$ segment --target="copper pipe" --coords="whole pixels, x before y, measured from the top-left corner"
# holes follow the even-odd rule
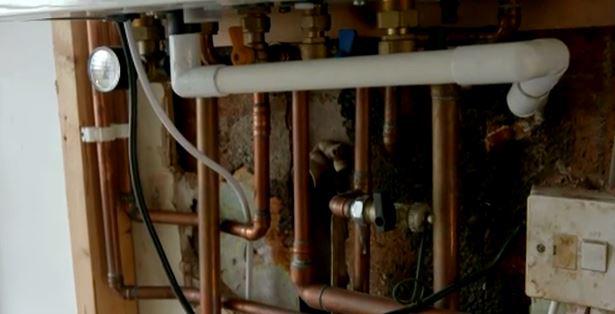
[[[308,207],[309,203],[308,193],[309,188],[309,109],[308,92],[296,91],[292,93],[293,97],[292,106],[293,173],[294,211],[294,231],[295,237],[292,251],[293,255],[291,263],[291,277],[294,283],[300,286],[305,286],[312,283],[314,273],[311,259],[312,253],[312,248],[310,244],[309,215]]]
[[[395,87],[385,87],[384,114],[383,137],[384,146],[387,152],[391,154],[395,152],[397,140],[398,133],[397,126],[398,104],[398,100]]]
[[[166,224],[184,226],[198,226],[198,214],[190,212],[181,212],[166,210],[154,210],[150,209],[149,212],[152,222],[160,224]],[[139,213],[133,211],[128,213],[132,220],[142,222],[142,218]]]
[[[301,312],[298,312],[284,309],[247,300],[239,299],[228,299],[223,302],[223,307],[228,310],[240,313],[255,314],[296,314]]]
[[[357,88],[356,93],[355,130],[355,157],[354,180],[354,188],[364,193],[370,193],[369,170],[369,112],[370,108],[369,99],[369,90],[365,88]],[[352,275],[352,284],[353,290],[363,292],[369,292],[370,246],[370,225],[354,222],[353,243],[354,271]]]
[[[114,150],[116,146],[114,142],[97,142],[98,165],[102,210],[104,239],[107,270],[107,278],[109,286],[113,288],[117,288],[121,287],[123,280],[122,275],[121,259],[118,253],[120,251],[117,213],[119,202],[118,192],[117,163],[117,156]],[[113,115],[111,95],[92,90],[95,124],[96,127],[106,127],[115,122]],[[99,21],[87,21],[88,46],[91,51],[101,45],[110,43],[109,33],[105,24]]]
[[[390,299],[372,296],[364,293],[350,291],[319,284],[314,282],[312,246],[310,238],[309,201],[308,195],[309,189],[309,118],[308,92],[293,91],[292,115],[293,161],[294,205],[294,224],[295,228],[291,267],[291,279],[298,289],[300,297],[312,308],[338,313],[367,314],[381,313],[401,308],[404,306]],[[447,313],[440,310],[433,312],[431,310],[425,313]]]
[[[122,294],[125,299],[133,300],[154,299],[175,299],[176,297],[171,288],[164,286],[127,286],[122,289]],[[198,289],[190,288],[182,288],[183,293],[189,301],[194,303],[198,303],[200,299],[200,293]]]
[[[496,30],[494,32],[493,28],[486,30],[455,28],[451,29],[451,33],[447,34],[447,41],[454,44],[461,42],[497,42],[508,38],[516,31],[520,28],[522,15],[519,0],[509,0],[504,3],[499,5],[498,14],[498,25]]]
[[[222,301],[222,308],[239,313],[256,314],[297,314],[301,312],[292,311],[253,301],[233,298],[230,298]],[[135,300],[156,299],[173,299],[176,297],[170,287],[146,286],[133,286],[129,287],[124,287],[122,295],[127,299]],[[190,302],[195,303],[199,303],[202,298],[198,289],[190,288],[183,288],[183,293]]]
[[[256,211],[251,223],[247,224],[230,221],[224,221],[221,226],[222,230],[231,234],[253,241],[262,238],[267,232],[270,226],[270,220],[269,199],[270,195],[269,180],[270,165],[269,161],[270,113],[270,109],[268,95],[264,93],[255,93],[253,100],[253,126],[254,148],[254,177],[255,201]]]
[[[521,9],[520,5],[517,0],[508,0],[507,3],[500,5],[500,10],[505,12],[500,12],[499,21],[499,25],[497,30],[493,36],[493,41],[498,41],[504,39],[508,37],[514,32],[519,29],[521,22]]]
[[[220,313],[221,309],[219,286],[220,263],[219,248],[220,235],[219,226],[219,182],[218,175],[200,162],[197,169],[198,183],[198,245],[200,280],[199,279],[201,299],[200,313]],[[199,98],[196,103],[197,117],[197,148],[214,160],[219,160],[218,143],[218,104],[216,98],[203,99]]]
[[[352,198],[341,195],[333,196],[329,202],[329,208],[332,214],[337,217],[344,218],[350,218],[350,207],[353,200]]]
[[[433,290],[438,291],[453,283],[457,279],[458,269],[458,234],[457,230],[458,200],[458,177],[457,168],[459,119],[458,112],[457,87],[453,85],[435,85],[431,87],[432,101],[432,115],[433,141],[432,145],[433,173],[433,259],[434,276]],[[458,295],[449,295],[436,305],[441,308],[456,309],[458,305]]]

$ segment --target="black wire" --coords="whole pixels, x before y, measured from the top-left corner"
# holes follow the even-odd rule
[[[495,258],[485,267],[457,281],[443,289],[428,296],[416,303],[400,309],[387,312],[384,314],[414,313],[434,303],[448,295],[468,285],[481,278],[491,271],[500,261],[513,240],[520,231],[522,226],[520,224],[511,234],[504,243]]]
[[[421,280],[423,265],[423,260],[425,252],[425,244],[426,234],[424,231],[420,236],[419,248],[417,254],[416,269],[414,278],[407,278],[402,280],[393,286],[392,293],[392,298],[397,302],[403,304],[408,304],[420,301],[426,290],[429,291],[429,286],[425,282]],[[408,284],[412,284],[412,288],[411,293],[407,293]],[[411,295],[409,299],[403,297],[404,294],[409,294]]]
[[[116,26],[120,35],[128,69],[129,99],[128,103],[129,111],[129,154],[131,183],[136,205],[141,215],[143,221],[147,229],[163,268],[171,286],[172,290],[187,314],[194,314],[192,306],[185,296],[174,274],[151,218],[144,197],[139,173],[138,154],[137,146],[138,140],[137,134],[138,126],[137,119],[138,121],[137,98],[136,72],[130,57],[130,52],[128,48],[128,41],[122,21],[116,21]]]

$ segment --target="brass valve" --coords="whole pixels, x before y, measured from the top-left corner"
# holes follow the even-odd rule
[[[238,9],[238,13],[243,15],[241,21],[243,30],[248,36],[248,44],[254,52],[254,62],[267,62],[267,50],[268,46],[264,36],[270,30],[271,24],[269,16],[271,6],[267,4],[263,4],[261,5],[249,6]]]
[[[385,232],[394,229],[396,224],[396,211],[394,206],[386,194],[382,193],[374,193],[371,195],[356,193],[334,196],[329,203],[331,213],[336,216],[348,218],[363,224],[373,224],[378,232]]]
[[[234,65],[242,65],[254,63],[255,59],[255,54],[253,49],[244,45],[243,30],[242,26],[234,26],[229,28],[229,33],[232,45],[231,60]]]
[[[327,40],[326,33],[331,27],[331,18],[325,4],[302,4],[307,6],[303,11],[301,21],[301,28],[304,34],[304,38],[300,46],[301,54],[303,60],[326,58],[328,50],[326,44]]]
[[[377,15],[377,23],[379,28],[386,30],[386,33],[379,44],[379,54],[387,54],[403,52],[409,52],[414,50],[414,42],[409,33],[409,28],[418,26],[418,12],[414,7],[414,0],[382,0],[380,9]]]

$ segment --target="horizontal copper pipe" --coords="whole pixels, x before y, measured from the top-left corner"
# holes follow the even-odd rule
[[[241,313],[254,314],[296,314],[301,312],[292,311],[268,305],[267,305],[252,301],[240,299],[229,299],[224,301],[223,302],[223,307],[228,310]]]
[[[270,195],[269,180],[270,163],[269,165],[270,109],[267,93],[254,93],[253,120],[254,154],[254,177],[255,201],[256,211],[251,223],[248,224],[231,221],[224,221],[221,226],[223,231],[243,238],[249,240],[256,240],[262,238],[267,232],[270,226],[270,218],[269,199]]]
[[[230,298],[223,301],[222,304],[223,308],[241,313],[254,314],[298,314],[299,312],[288,310],[273,306],[261,303],[242,299]],[[124,298],[129,299],[141,300],[160,299],[174,299],[175,297],[170,287],[158,286],[129,286],[122,289],[122,294]],[[191,302],[196,304],[200,302],[200,293],[198,289],[194,288],[183,288],[183,291],[187,299]]]
[[[167,286],[124,286],[120,291],[123,297],[127,299],[133,300],[144,299],[175,299],[176,297],[173,292],[171,288]],[[182,290],[189,301],[195,303],[199,303],[200,297],[200,293],[198,289],[192,288],[182,288]]]
[[[152,222],[160,224],[166,224],[186,226],[198,226],[198,218],[197,213],[187,212],[180,212],[168,210],[154,210],[150,209],[149,212]],[[138,212],[134,211],[129,213],[129,215],[133,220],[142,222],[142,218]]]

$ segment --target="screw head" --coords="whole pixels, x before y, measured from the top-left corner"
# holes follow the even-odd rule
[[[536,250],[540,253],[544,253],[546,249],[545,245],[543,244],[539,244],[536,246]]]

